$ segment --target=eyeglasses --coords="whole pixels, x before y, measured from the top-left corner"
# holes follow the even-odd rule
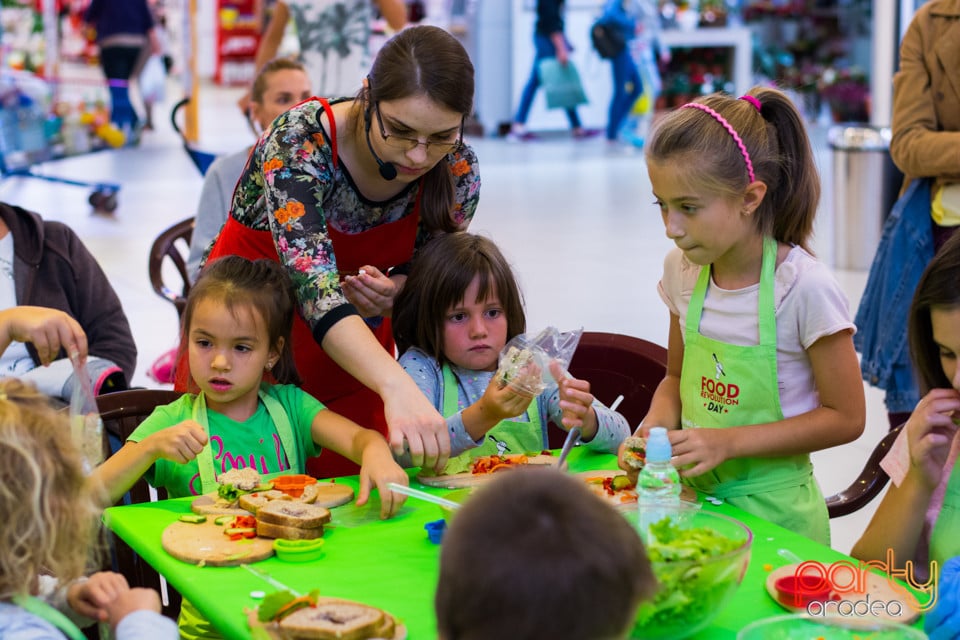
[[[463,144],[463,131],[465,118],[462,118],[457,139],[453,141],[445,140],[425,140],[388,133],[385,129],[379,107],[379,102],[374,106],[381,136],[388,146],[407,152],[412,150],[418,146],[423,145],[427,153],[446,154],[459,150]]]

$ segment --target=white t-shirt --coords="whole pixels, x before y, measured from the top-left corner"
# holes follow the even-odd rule
[[[774,298],[777,328],[777,361],[781,408],[786,418],[810,411],[820,405],[812,369],[806,349],[823,337],[847,330],[854,332],[847,299],[829,270],[800,247],[793,247],[775,273],[775,293]],[[736,290],[721,290],[711,279],[705,298],[699,332],[709,338],[737,345],[755,345],[759,343],[758,304],[759,284]],[[674,249],[665,257],[663,277],[658,285],[659,293],[671,312],[679,317],[680,327],[683,332],[690,299],[701,267],[688,261],[680,249]]]
[[[14,250],[13,237],[12,233],[7,233],[0,241],[0,309],[9,309],[17,306],[17,301],[13,271]],[[0,356],[0,377],[18,377],[34,369],[36,365],[30,356],[24,343],[13,341]]]

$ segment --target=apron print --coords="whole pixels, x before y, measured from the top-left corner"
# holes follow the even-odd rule
[[[712,354],[715,365],[714,377],[702,376],[700,394],[705,401],[703,405],[707,411],[719,414],[728,414],[730,408],[739,404],[740,387],[732,382],[720,382],[719,380],[727,375],[723,365],[716,353]]]

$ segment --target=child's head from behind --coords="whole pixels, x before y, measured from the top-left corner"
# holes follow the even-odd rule
[[[525,331],[525,319],[522,300],[516,280],[508,262],[494,243],[485,237],[464,232],[438,235],[417,256],[404,287],[394,303],[394,331],[400,353],[417,346],[440,362],[449,362],[473,370],[496,370],[499,352],[508,340]]]
[[[741,100],[717,93],[697,100],[697,107],[687,106],[672,111],[656,124],[645,146],[645,153],[653,185],[669,236],[682,248],[694,245],[715,243],[713,228],[692,229],[696,237],[685,238],[687,222],[696,220],[705,203],[720,200],[729,210],[729,218],[718,220],[718,233],[731,224],[733,215],[740,218],[745,232],[771,236],[781,242],[807,247],[820,195],[819,177],[802,117],[788,97],[776,89],[756,88]]]
[[[36,577],[42,573],[49,573],[66,582],[83,575],[93,557],[91,550],[96,548],[98,508],[88,480],[84,474],[80,453],[71,441],[68,418],[49,404],[48,399],[34,388],[15,379],[0,380],[0,512],[4,515],[0,540],[0,602],[18,594],[34,594]]]
[[[310,79],[303,64],[288,58],[275,58],[264,65],[254,80],[251,93],[250,118],[259,125],[261,129],[266,129],[276,117],[311,96]]]
[[[954,388],[960,390],[960,373],[957,362],[960,357],[960,233],[954,233],[950,239],[945,243],[927,266],[917,286],[910,309],[908,333],[912,358],[920,378],[920,384],[923,394],[934,388]]]
[[[191,376],[198,387],[211,398],[226,402],[249,393],[256,394],[265,371],[269,371],[278,383],[299,383],[290,347],[294,308],[293,285],[282,266],[271,260],[250,260],[236,256],[226,256],[207,264],[189,293],[183,316],[184,341],[187,346]]]
[[[520,469],[502,474],[477,492],[456,514],[444,536],[440,562],[440,574],[435,600],[439,634],[442,640],[487,640],[491,638],[579,640],[606,640],[624,637],[641,600],[653,594],[656,582],[638,534],[624,516],[592,494],[581,481],[553,469]]]

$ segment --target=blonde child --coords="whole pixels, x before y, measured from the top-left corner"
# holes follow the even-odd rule
[[[851,552],[852,556],[865,560],[886,560],[888,549],[892,550],[898,566],[911,559],[924,575],[930,559],[942,567],[948,558],[960,555],[960,514],[960,473],[956,468],[958,446],[956,417],[960,414],[960,370],[957,359],[960,352],[960,234],[954,234],[929,263],[918,284],[908,316],[908,339],[913,363],[923,395],[881,465],[893,481],[866,530]]]
[[[393,326],[402,366],[446,419],[451,440],[451,460],[445,469],[448,474],[466,469],[473,458],[484,455],[538,451],[547,446],[547,419],[567,430],[576,426],[582,427],[582,439],[589,448],[613,452],[630,431],[624,417],[594,401],[587,381],[566,377],[556,362],[551,370],[558,381],[535,399],[493,382],[500,352],[508,341],[526,329],[521,295],[509,264],[491,240],[461,231],[434,238],[413,264],[406,285],[394,303]]]
[[[865,407],[847,302],[830,272],[813,258],[807,248],[820,193],[819,180],[802,118],[788,98],[775,89],[756,88],[740,99],[714,94],[670,112],[655,128],[645,148],[649,176],[668,237],[678,245],[666,258],[659,290],[670,311],[667,375],[659,385],[637,435],[656,425],[669,428],[675,463],[688,484],[755,514],[827,544],[830,527],[824,500],[813,474],[809,452],[853,441],[863,432]]]
[[[80,453],[70,442],[66,417],[51,406],[48,398],[23,382],[12,378],[0,381],[0,512],[4,515],[0,530],[0,637],[9,640],[84,639],[80,626],[100,621],[114,625],[116,639],[173,639],[178,637],[174,623],[160,615],[159,594],[147,589],[130,589],[123,575],[104,571],[84,578],[85,569],[96,559],[98,508],[93,486],[84,475]]]
[[[283,269],[273,261],[226,256],[208,265],[189,294],[183,317],[183,338],[187,348],[192,385],[200,390],[156,410],[133,433],[126,444],[96,471],[108,491],[110,500],[116,501],[143,475],[152,485],[165,487],[172,498],[215,491],[217,475],[232,468],[254,467],[262,474],[281,472],[304,473],[306,457],[319,455],[319,447],[328,447],[361,465],[358,505],[366,504],[372,487],[380,488],[382,518],[395,514],[405,498],[386,489],[387,482],[407,483],[407,475],[396,463],[386,442],[379,433],[362,427],[333,412],[291,382],[298,381],[289,346],[294,310],[292,284]],[[181,610],[181,635],[186,638],[215,637],[208,622],[197,617],[188,602]],[[276,384],[263,381],[265,374],[272,374]]]

